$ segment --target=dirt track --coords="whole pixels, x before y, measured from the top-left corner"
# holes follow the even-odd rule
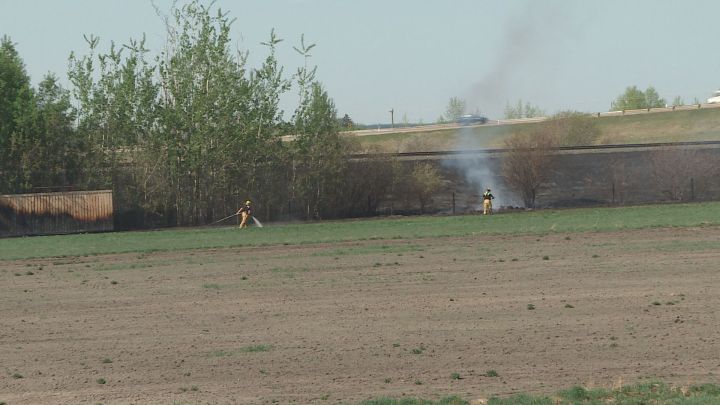
[[[595,234],[391,241],[156,254],[107,256],[0,262],[0,403],[33,404],[314,403],[351,403],[382,396],[420,396],[430,398],[453,394],[472,399],[519,392],[550,393],[576,384],[608,387],[654,378],[675,384],[720,383],[720,318],[720,228],[639,231],[614,234]],[[497,377],[485,376],[492,369]]]

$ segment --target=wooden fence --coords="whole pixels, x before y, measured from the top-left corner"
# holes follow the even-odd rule
[[[42,235],[113,231],[113,199],[111,190],[96,191],[45,193],[6,195],[0,195],[0,237],[32,235]]]

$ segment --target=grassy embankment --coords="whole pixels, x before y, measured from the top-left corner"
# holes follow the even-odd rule
[[[345,241],[429,238],[448,237],[589,232],[603,232],[664,227],[720,226],[720,202],[605,208],[592,208],[508,213],[486,217],[482,216],[434,216],[372,219],[277,225],[239,230],[233,227],[182,229],[140,232],[125,232],[0,239],[0,260],[142,252],[257,246],[310,244]]]
[[[661,383],[655,382],[624,387],[615,390],[599,389],[586,389],[582,387],[574,387],[566,391],[562,391],[551,397],[545,396],[533,396],[521,394],[506,398],[491,398],[487,401],[487,405],[604,405],[608,404],[621,405],[714,405],[720,404],[720,386],[712,384],[673,388]],[[467,405],[471,403],[458,397],[448,397],[436,402],[432,401],[412,398],[398,399],[379,399],[364,402],[360,405]]]
[[[621,116],[614,116],[597,118],[601,133],[597,144],[614,144],[692,141],[720,141],[720,108],[709,109],[687,110],[673,112],[655,113]],[[367,149],[377,149],[385,152],[438,151],[479,148],[499,148],[503,146],[503,139],[512,133],[531,131],[536,123],[500,126],[492,125],[456,128],[423,132],[370,135],[358,137],[360,144]]]

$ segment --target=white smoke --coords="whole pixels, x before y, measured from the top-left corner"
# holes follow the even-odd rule
[[[568,1],[529,1],[519,14],[510,21],[496,54],[488,56],[495,59],[493,67],[467,90],[467,105],[477,106],[484,111],[496,111],[498,115],[509,101],[521,99],[541,104],[542,100],[532,100],[535,88],[527,88],[526,83],[541,83],[545,85],[553,79],[554,67],[561,62],[562,56],[556,45],[578,35],[577,23],[568,18],[569,8],[578,6]],[[463,174],[465,181],[481,195],[486,189],[490,188],[495,198],[493,203],[495,207],[522,206],[521,199],[508,189],[501,175],[501,162],[499,157],[493,157],[486,153],[478,153],[445,161],[446,165],[454,168]],[[455,150],[468,151],[486,149],[491,146],[473,132],[473,128],[462,128],[457,131]],[[522,93],[510,94],[519,87]],[[511,127],[506,127],[508,132],[512,131]]]
[[[467,185],[478,199],[476,205],[471,209],[480,210],[482,205],[481,197],[484,191],[490,188],[494,197],[493,206],[497,209],[504,207],[521,205],[505,185],[500,172],[501,161],[482,151],[487,148],[482,139],[474,135],[472,128],[458,128],[456,136],[456,150],[469,151],[479,151],[479,152],[466,155],[459,155],[445,161],[445,165],[453,168],[462,174]]]

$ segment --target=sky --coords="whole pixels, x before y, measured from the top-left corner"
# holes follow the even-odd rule
[[[563,110],[592,112],[609,111],[611,102],[629,86],[653,87],[670,103],[678,95],[687,103],[705,99],[720,87],[720,53],[716,48],[720,0],[266,0],[217,0],[212,4],[235,18],[232,28],[233,46],[249,53],[248,67],[259,67],[268,52],[259,43],[268,39],[272,28],[283,40],[277,54],[288,76],[304,63],[292,48],[299,45],[301,36],[315,45],[310,63],[318,66],[317,76],[335,102],[339,117],[348,114],[357,124],[390,123],[390,109],[394,110],[395,122],[435,122],[445,111],[451,96],[466,100],[468,112],[478,112],[493,119],[501,119],[506,103],[529,102],[550,114]],[[169,12],[173,0],[0,0],[0,35],[8,35],[16,46],[34,83],[38,83],[47,72],[55,73],[67,87],[67,59],[72,51],[81,56],[89,53],[83,35],[100,37],[100,48],[107,50],[111,41],[122,44],[146,34],[148,47],[158,54],[165,42],[165,27],[156,11]],[[296,103],[293,92],[282,99],[281,106],[290,116]]]

